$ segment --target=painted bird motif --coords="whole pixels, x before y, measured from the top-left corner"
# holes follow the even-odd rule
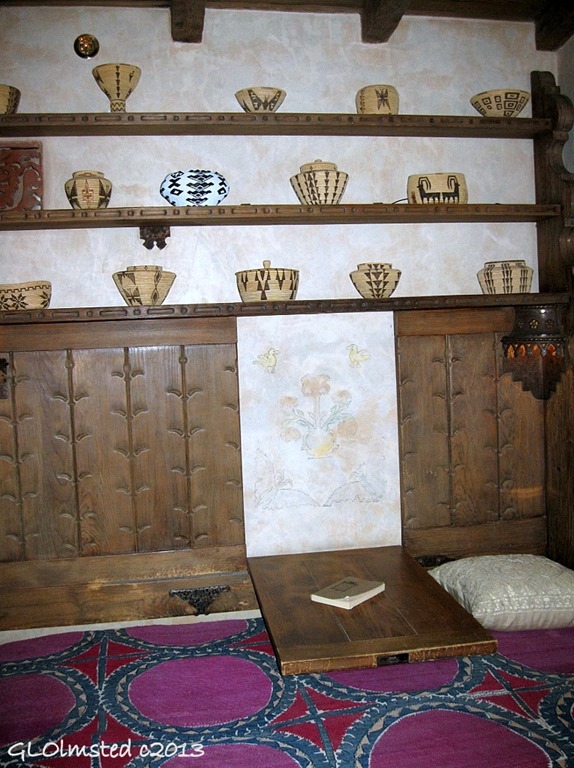
[[[267,352],[258,355],[257,359],[252,362],[255,364],[261,365],[264,370],[268,373],[274,373],[277,363],[277,359],[279,352],[273,348],[269,348]]]
[[[364,362],[368,361],[370,358],[370,354],[365,350],[360,350],[356,344],[352,344],[347,347],[349,354],[349,359],[351,367],[359,367]]]

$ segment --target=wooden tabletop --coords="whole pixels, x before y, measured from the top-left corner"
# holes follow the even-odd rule
[[[282,674],[302,674],[458,656],[494,653],[497,647],[497,641],[467,612],[400,546],[247,558],[248,565],[264,620],[271,638]],[[385,591],[350,610],[333,607],[311,601],[310,594],[346,576],[386,582]]]

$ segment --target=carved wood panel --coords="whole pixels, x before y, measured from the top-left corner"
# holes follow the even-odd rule
[[[503,551],[544,551],[545,540],[543,404],[527,393],[507,375],[501,376],[501,335],[509,321],[504,315],[490,318],[490,332],[485,332],[485,313],[451,313],[450,320],[439,313],[417,313],[416,321],[406,315],[397,322],[397,346],[403,529],[404,542],[416,554],[441,554],[456,555]]]
[[[2,354],[8,361],[8,397],[0,400],[0,559],[5,561],[147,552],[243,544],[239,416],[235,344],[194,344],[173,346],[14,352]]]

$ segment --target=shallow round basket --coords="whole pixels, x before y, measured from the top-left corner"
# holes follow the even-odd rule
[[[235,95],[240,105],[245,112],[265,112],[267,113],[276,111],[282,104],[286,96],[286,92],[276,87],[255,86],[239,90]]]
[[[517,117],[529,101],[530,95],[527,91],[513,89],[494,89],[476,94],[470,99],[470,103],[481,115],[489,117]]]
[[[23,310],[47,308],[50,304],[52,289],[50,281],[38,280],[22,283],[6,284],[0,285],[0,310]]]
[[[368,299],[385,299],[390,297],[396,289],[402,273],[399,269],[394,269],[390,263],[362,263],[357,265],[357,270],[351,272],[349,276],[355,287],[362,297]]]
[[[21,93],[19,89],[13,86],[5,84],[0,84],[0,114],[12,114],[16,113],[20,101]]]
[[[372,85],[365,86],[358,91],[356,95],[355,101],[357,113],[362,114],[398,114],[399,108],[399,95],[397,90],[393,86],[384,84]]]
[[[265,260],[261,269],[242,270],[236,273],[236,279],[238,291],[243,302],[262,301],[287,301],[296,299],[299,281],[299,271],[294,269],[270,267],[270,261]]]
[[[407,179],[407,197],[409,203],[428,204],[447,204],[468,203],[468,192],[464,174],[456,172],[411,175]]]
[[[526,293],[530,292],[534,270],[526,264],[525,260],[487,261],[477,275],[483,294],[497,294]]]
[[[152,265],[137,265],[128,267],[124,270],[113,273],[113,280],[120,293],[129,306],[152,306],[162,304],[167,296],[176,277],[175,273],[164,270],[162,266]]]

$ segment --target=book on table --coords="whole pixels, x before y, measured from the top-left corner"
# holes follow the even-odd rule
[[[316,592],[311,594],[311,600],[317,602],[346,609],[350,609],[384,591],[385,587],[385,583],[380,581],[371,581],[350,576],[348,576]]]

